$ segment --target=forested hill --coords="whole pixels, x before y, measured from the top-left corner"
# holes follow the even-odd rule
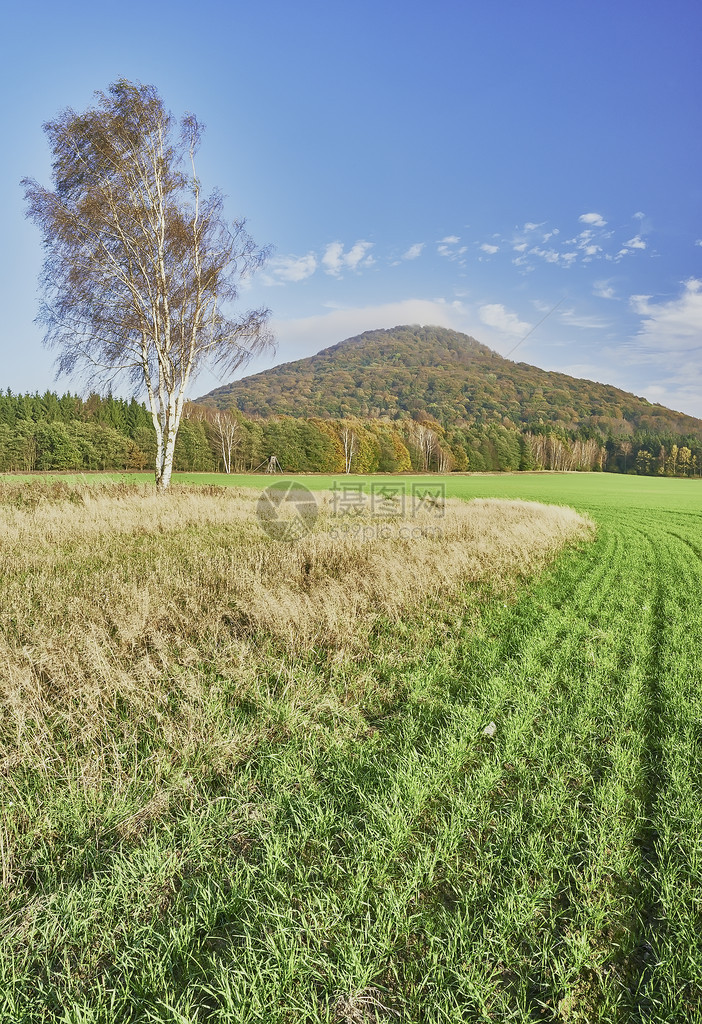
[[[498,423],[523,427],[541,424],[568,431],[591,429],[604,436],[641,432],[685,434],[702,440],[702,421],[651,403],[614,387],[507,360],[467,335],[439,327],[413,325],[368,332],[332,346],[311,357],[275,367],[217,389],[198,400],[222,409],[236,408],[247,415],[340,418],[422,418],[423,414],[443,425],[468,427]]]

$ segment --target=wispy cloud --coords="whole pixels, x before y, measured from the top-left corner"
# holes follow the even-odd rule
[[[640,235],[636,235],[631,239],[623,244],[621,249],[614,255],[607,255],[605,258],[613,262],[619,262],[625,257],[630,255],[636,250],[642,251],[647,249],[647,245],[646,241],[642,239]]]
[[[493,255],[499,251],[499,246],[487,243],[483,243],[480,248],[483,252],[489,255]]]
[[[442,256],[450,260],[459,262],[462,265],[466,264],[462,257],[467,253],[467,245],[459,246],[461,240],[459,236],[449,235],[442,239],[437,244],[437,252]]]
[[[269,262],[265,279],[265,283],[272,284],[281,284],[291,282],[300,282],[315,274],[318,264],[315,252],[309,252],[306,256],[298,257],[292,255],[275,257]]]
[[[616,298],[615,290],[607,279],[601,281],[595,281],[593,289],[593,294],[597,297],[605,299],[612,299]]]
[[[601,214],[594,212],[579,215],[579,222],[585,226],[579,233],[561,242],[558,237],[560,233],[558,228],[554,228],[544,233],[542,237],[543,245],[532,245],[525,231],[513,238],[511,244],[513,251],[519,255],[511,261],[516,265],[530,271],[536,266],[533,258],[555,265],[569,267],[577,263],[585,265],[597,261],[618,262],[635,251],[644,251],[649,247],[643,237],[644,227],[641,223],[641,231],[625,242],[618,242],[619,248],[613,250],[612,241],[614,230],[605,230],[607,222]]]
[[[416,243],[409,247],[402,257],[405,260],[415,260],[420,256],[424,247],[424,243]]]
[[[344,270],[350,270],[354,271],[364,266],[370,266],[374,261],[372,256],[367,255],[373,246],[370,242],[359,240],[345,253],[343,243],[336,241],[328,244],[321,261],[326,273],[339,278]]]
[[[268,264],[260,280],[267,285],[278,285],[301,282],[312,276],[320,266],[327,274],[339,278],[345,270],[356,271],[374,264],[374,257],[369,254],[374,244],[360,239],[346,252],[342,243],[338,241],[327,244],[321,259],[313,250],[302,256],[288,255],[273,257]]]
[[[538,246],[529,247],[522,245],[512,247],[521,254],[512,260],[514,265],[530,270],[534,269],[534,264],[530,257],[535,257],[549,264],[568,267],[574,264],[578,257],[577,252],[573,251],[560,252],[553,248],[545,248]]]
[[[562,258],[561,254],[556,250],[552,248],[546,249],[537,246],[529,249],[529,254],[537,256],[542,259],[547,263],[556,264],[560,262]]]
[[[566,326],[584,329],[607,329],[612,327],[611,322],[595,315],[591,315],[578,313],[575,309],[562,309],[559,314]]]
[[[583,263],[589,263],[603,251],[602,247],[599,243],[602,239],[602,233],[597,235],[592,229],[586,229],[579,234],[575,239],[571,240],[570,244],[574,244],[581,253],[581,258]]]

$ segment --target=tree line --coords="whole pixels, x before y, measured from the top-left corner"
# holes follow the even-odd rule
[[[603,471],[642,475],[699,476],[702,469],[702,445],[693,437],[659,432],[605,437],[592,430],[558,431],[543,423],[523,430],[502,424],[445,427],[424,414],[415,419],[248,417],[235,410],[220,410],[207,405],[187,403],[173,454],[176,471],[215,472],[252,472],[265,469],[273,455],[285,473],[322,472],[326,473],[479,472],[547,470],[564,471]],[[9,390],[0,393],[0,472],[142,470],[153,466],[156,439],[150,411],[142,403],[94,393],[84,399],[74,394],[14,394]]]

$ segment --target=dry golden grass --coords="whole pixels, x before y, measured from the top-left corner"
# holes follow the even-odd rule
[[[320,515],[310,535],[290,544],[265,537],[254,515],[258,493],[222,488],[203,493],[181,487],[164,497],[120,485],[110,487],[3,489],[0,493],[0,584],[3,596],[0,617],[0,692],[4,754],[12,760],[30,737],[36,750],[64,718],[69,733],[78,731],[86,742],[99,733],[107,709],[128,708],[127,715],[165,707],[176,689],[193,708],[189,728],[197,730],[197,706],[203,671],[244,681],[256,672],[257,650],[267,644],[283,655],[301,653],[316,646],[355,651],[364,645],[378,619],[403,615],[431,596],[449,593],[464,582],[483,582],[500,587],[537,570],[567,542],[587,536],[592,525],[568,508],[510,501],[447,502],[443,517],[433,508],[411,519],[378,520],[363,512],[351,520],[335,518],[328,497],[320,496]],[[173,729],[171,718],[163,714],[163,729]]]

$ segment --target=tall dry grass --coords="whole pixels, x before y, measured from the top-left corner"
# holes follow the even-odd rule
[[[62,494],[0,504],[0,576],[3,594],[0,627],[1,674],[6,683],[42,678],[58,691],[123,670],[135,682],[166,670],[171,659],[211,646],[212,639],[240,638],[262,631],[294,651],[318,643],[341,642],[379,617],[399,615],[428,597],[442,593],[462,582],[488,582],[500,587],[517,575],[530,575],[568,541],[585,536],[592,526],[571,509],[518,501],[447,502],[444,510],[431,508],[413,517],[377,518],[367,513],[348,518],[334,516],[327,496],[320,495],[320,515],[311,533],[293,544],[266,538],[254,516],[257,493],[225,488],[205,495],[185,488],[163,497],[131,486],[115,493],[87,487]]]
[[[304,663],[312,650],[335,659],[366,656],[372,651],[373,631],[383,620],[414,614],[428,598],[449,595],[468,582],[504,588],[536,571],[567,543],[589,536],[591,524],[568,508],[502,501],[447,502],[443,516],[432,508],[413,518],[378,520],[365,511],[349,520],[336,517],[329,496],[319,495],[319,515],[310,534],[291,544],[265,536],[255,516],[257,493],[233,489],[177,489],[162,497],[135,486],[18,486],[0,488],[0,775],[5,781],[5,800],[29,785],[60,819],[64,799],[103,806],[102,819],[121,815],[119,829],[142,829],[176,795],[180,800],[192,784],[192,764],[226,775],[270,730],[302,727],[324,713],[340,720],[360,694],[331,693],[324,672],[308,672]],[[14,847],[22,849],[25,813],[43,835],[36,810],[14,808],[19,817],[3,836],[2,873],[11,877]],[[248,700],[265,709],[254,723],[242,727],[231,711]],[[353,685],[366,686],[362,672]]]
[[[317,645],[355,646],[380,618],[402,614],[464,582],[487,582],[497,587],[536,571],[567,542],[586,536],[592,526],[571,509],[516,501],[447,502],[443,515],[431,508],[413,518],[378,519],[364,513],[350,520],[334,516],[328,497],[320,495],[320,514],[312,532],[294,544],[266,538],[255,518],[257,493],[228,489],[203,495],[193,488],[158,496],[135,487],[85,488],[31,495],[0,495],[0,593],[0,694],[4,709],[4,736],[19,738],[28,719],[38,720],[69,703],[88,712],[122,697],[151,700],[158,680],[205,660],[219,674],[248,666],[254,648],[266,640],[293,654]]]

